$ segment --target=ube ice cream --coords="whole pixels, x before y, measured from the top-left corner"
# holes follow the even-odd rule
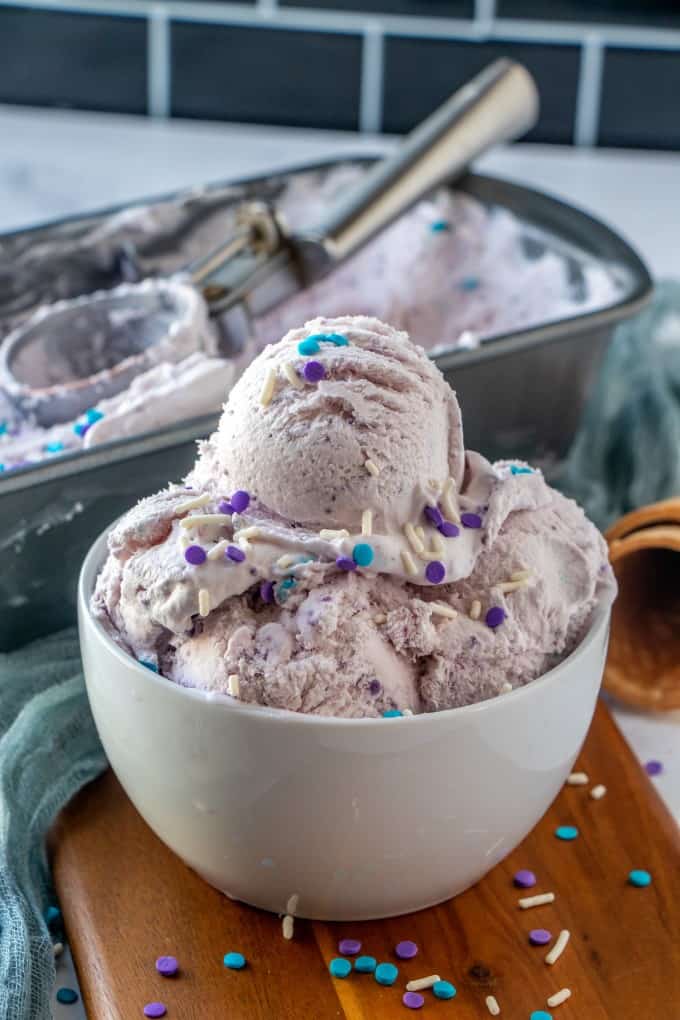
[[[491,463],[477,453],[465,452],[457,398],[424,350],[410,343],[407,335],[369,317],[316,318],[263,351],[232,389],[216,433],[203,444],[185,486],[174,486],[137,504],[111,531],[108,558],[93,595],[94,612],[118,642],[141,661],[178,684],[230,695],[243,701],[301,712],[354,717],[445,709],[491,697],[536,678],[573,650],[583,634],[596,603],[614,592],[604,541],[577,505],[549,487],[540,473],[521,463]]]

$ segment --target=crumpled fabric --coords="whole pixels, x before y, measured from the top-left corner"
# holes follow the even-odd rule
[[[55,970],[52,942],[45,915],[54,898],[46,852],[46,836],[61,809],[81,787],[101,773],[107,764],[87,701],[75,627],[0,656],[0,1020],[50,1020]]]
[[[665,281],[658,284],[652,302],[634,319],[620,326],[605,357],[579,431],[562,469],[551,482],[582,505],[591,519],[604,530],[622,515],[643,505],[680,494],[680,282]]]

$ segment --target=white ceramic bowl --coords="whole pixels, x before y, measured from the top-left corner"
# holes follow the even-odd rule
[[[83,565],[79,586],[80,639],[88,694],[99,734],[114,771],[137,809],[158,836],[200,875],[229,896],[275,912],[284,912],[291,894],[299,895],[298,915],[317,919],[360,920],[407,913],[452,897],[476,882],[522,840],[550,805],[566,779],[587,732],[601,681],[608,635],[609,605],[600,606],[581,646],[559,666],[522,689],[476,705],[408,718],[350,720],[319,717],[240,705],[227,698],[182,688],[146,669],[116,646],[88,611],[95,577],[107,553],[105,534],[96,541]]]

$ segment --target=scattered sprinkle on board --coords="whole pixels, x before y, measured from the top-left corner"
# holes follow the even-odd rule
[[[58,1003],[67,1005],[74,1004],[79,998],[78,993],[73,989],[69,987],[62,987],[57,990],[56,997]]]
[[[165,1017],[167,1013],[167,1008],[164,1003],[157,1001],[146,1003],[143,1009],[143,1013],[144,1017],[155,1019]]]
[[[373,956],[363,955],[357,958],[355,962],[355,970],[360,973],[367,974],[372,973],[376,970],[377,962]]]
[[[553,903],[555,900],[555,895],[552,891],[547,893],[539,894],[529,897],[521,898],[518,902],[521,909],[527,909]]]
[[[663,769],[663,765],[661,761],[655,760],[650,760],[645,763],[644,769],[650,777],[657,776],[662,773]]]
[[[413,940],[403,940],[396,945],[395,950],[396,955],[401,959],[413,959],[418,953],[418,946]]]
[[[380,984],[386,986],[391,986],[396,982],[399,972],[397,967],[393,964],[388,962],[384,962],[377,965],[374,974],[375,980]]]
[[[423,995],[414,991],[406,991],[402,997],[402,1001],[405,1006],[410,1009],[419,1009],[423,1007],[425,1000]]]
[[[535,874],[531,871],[527,869],[521,869],[516,872],[513,878],[514,885],[520,888],[530,888],[536,885],[537,881]]]
[[[164,977],[172,977],[178,974],[179,967],[177,959],[174,956],[166,955],[157,958],[155,965],[157,972]]]
[[[579,829],[575,826],[567,825],[563,825],[556,828],[555,835],[560,841],[574,841],[579,835]]]
[[[353,938],[342,938],[338,944],[338,950],[341,955],[355,955],[361,952],[362,945],[361,941]]]
[[[225,953],[223,961],[226,968],[234,970],[240,970],[245,968],[247,961],[242,953],[234,951]]]
[[[568,777],[566,783],[570,786],[576,786],[587,785],[589,781],[589,776],[584,772],[572,772]]]
[[[554,945],[545,958],[545,963],[551,966],[557,961],[564,951],[570,939],[570,932],[564,928],[560,932]]]
[[[418,979],[411,980],[407,983],[406,988],[409,991],[418,991],[432,987],[442,980],[438,975],[434,974]]]
[[[530,1017],[530,1020],[553,1020],[552,1015],[543,1010],[537,1010],[533,1011]]]
[[[455,997],[457,993],[456,988],[449,982],[445,980],[438,980],[433,986],[433,992],[436,997],[443,1000],[449,1000]]]
[[[496,998],[492,995],[487,996],[485,1001],[488,1011],[492,1016],[496,1016],[500,1015],[501,1010]]]
[[[591,789],[590,793],[590,797],[595,800],[600,800],[605,796],[607,792],[607,788],[602,784],[598,784]]]
[[[555,1007],[564,1003],[571,997],[571,990],[568,988],[563,988],[551,996],[547,1000],[547,1005],[550,1007]]]
[[[350,973],[352,969],[352,962],[344,958],[337,957],[331,960],[329,966],[329,972],[334,977],[342,979],[346,978]]]
[[[643,888],[649,886],[652,882],[652,878],[649,872],[643,869],[635,869],[630,871],[628,878],[629,884],[639,888]]]
[[[532,929],[529,933],[529,942],[535,946],[544,946],[550,943],[552,936],[551,932],[546,929],[539,928],[537,929]]]

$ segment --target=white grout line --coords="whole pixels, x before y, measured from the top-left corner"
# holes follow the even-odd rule
[[[597,144],[599,126],[604,57],[602,41],[598,33],[589,33],[582,48],[574,125],[574,145],[591,147]]]
[[[382,128],[384,47],[384,37],[379,22],[371,22],[366,25],[363,37],[361,67],[359,122],[359,130],[364,133],[379,133]]]
[[[148,112],[152,117],[166,118],[170,115],[171,81],[170,27],[166,5],[156,2],[150,13],[147,31],[147,74]]]
[[[216,24],[258,27],[264,24],[275,28],[346,34],[363,34],[366,23],[366,13],[310,9],[278,8],[273,0],[262,0],[262,7],[197,0],[165,0],[170,19]],[[594,31],[601,37],[602,46],[675,51],[680,50],[680,30],[599,24],[583,25],[558,22],[511,19],[494,19],[485,38],[501,41],[579,45]],[[384,34],[389,35],[456,40],[475,40],[481,34],[474,20],[400,15],[384,15],[375,17]],[[2,0],[2,6],[143,17],[149,17],[156,0]]]

